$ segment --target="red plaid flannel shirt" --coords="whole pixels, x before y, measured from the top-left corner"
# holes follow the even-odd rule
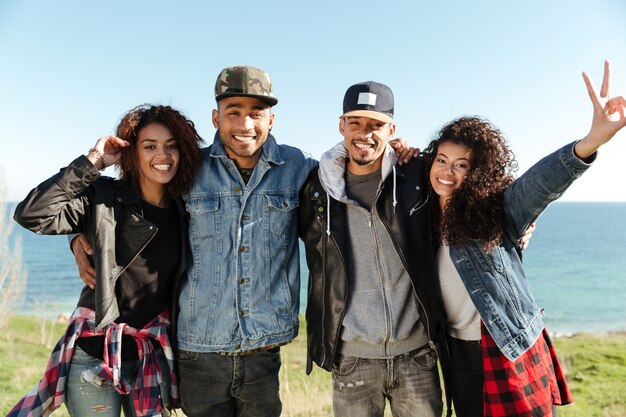
[[[565,405],[571,403],[573,399],[567,385],[563,369],[561,367],[547,330],[545,328],[534,345],[514,362],[509,361],[502,353],[483,325],[482,328],[482,345],[485,380],[483,388],[484,402],[484,416],[491,417],[545,417],[552,416],[552,405]]]
[[[125,324],[112,323],[105,328],[95,331],[95,311],[80,307],[74,311],[67,329],[51,353],[44,375],[40,382],[31,389],[8,414],[7,417],[30,417],[47,416],[60,406],[65,400],[65,383],[70,367],[76,340],[80,337],[105,336],[104,361],[89,371],[109,381],[118,392],[125,395],[132,395],[137,416],[160,416],[163,405],[161,393],[162,373],[150,339],[158,340],[169,366],[171,385],[170,389],[171,407],[178,407],[178,395],[177,382],[174,370],[174,358],[168,334],[170,324],[168,311],[163,312],[141,329],[136,329]],[[120,377],[122,334],[131,335],[136,341],[141,364],[139,373],[133,385]]]

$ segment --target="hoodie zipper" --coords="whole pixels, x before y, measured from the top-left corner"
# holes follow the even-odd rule
[[[420,306],[424,316],[426,330],[431,347],[434,347],[437,353],[436,347],[432,341],[432,336],[430,332],[430,328],[428,314],[417,292],[413,283],[412,279],[410,279],[411,285],[415,294],[415,296]],[[390,236],[396,250],[403,264],[404,269],[408,272],[407,263],[403,251],[398,248],[398,245],[388,224],[382,216],[379,216],[380,220],[387,230]],[[428,201],[428,197],[425,202],[419,206],[415,206],[410,212],[411,213],[416,211]]]
[[[386,330],[383,344],[385,355],[389,356],[388,347],[391,337],[391,332],[392,324],[391,315],[389,311],[389,307],[386,288],[385,285],[385,275],[382,266],[380,251],[380,242],[375,227],[373,224],[373,213],[369,211],[368,215],[371,234],[374,242],[374,248],[379,275],[379,280],[381,287],[383,298],[383,304],[386,322]]]

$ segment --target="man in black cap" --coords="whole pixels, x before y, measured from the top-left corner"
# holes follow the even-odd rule
[[[311,372],[312,362],[333,373],[333,405],[335,416],[383,416],[386,399],[390,402],[393,416],[440,416],[442,411],[441,392],[437,367],[437,346],[445,346],[444,319],[436,276],[431,233],[431,215],[428,200],[428,178],[422,158],[414,159],[401,168],[388,142],[395,133],[393,92],[386,85],[370,81],[353,85],[346,91],[339,126],[344,141],[321,156],[319,170],[314,171],[301,191],[298,223],[300,236],[304,239],[310,276],[310,287],[307,307],[308,357],[307,372]]]

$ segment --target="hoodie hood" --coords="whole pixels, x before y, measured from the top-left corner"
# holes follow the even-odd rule
[[[346,160],[348,157],[348,152],[343,141],[341,141],[321,156],[319,166],[319,175],[322,186],[327,193],[334,199],[344,203],[349,203],[356,204],[354,201],[348,198],[346,193],[344,176],[346,168]],[[387,143],[382,156],[381,177],[381,182],[385,180],[390,173],[394,170],[397,159],[395,152]]]

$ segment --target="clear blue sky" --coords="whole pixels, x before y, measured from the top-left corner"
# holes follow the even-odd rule
[[[297,146],[317,157],[340,139],[337,127],[345,88],[358,81],[375,80],[389,85],[395,92],[397,133],[422,149],[442,124],[459,115],[477,114],[490,119],[505,132],[523,170],[554,149],[587,133],[592,111],[580,72],[588,70],[597,84],[601,83],[603,59],[613,61],[613,93],[626,95],[626,3],[620,0],[558,1],[338,1],[154,1],[0,0],[0,164],[10,200],[22,199],[32,187],[90,148],[100,136],[112,133],[121,115],[132,106],[145,102],[169,104],[182,110],[195,121],[201,135],[210,143],[215,133],[209,118],[215,104],[212,91],[217,73],[225,66],[245,64],[261,67],[271,73],[277,97],[275,135],[279,142]],[[601,153],[596,165],[564,195],[565,200],[626,201],[625,173],[626,132],[621,132]]]

